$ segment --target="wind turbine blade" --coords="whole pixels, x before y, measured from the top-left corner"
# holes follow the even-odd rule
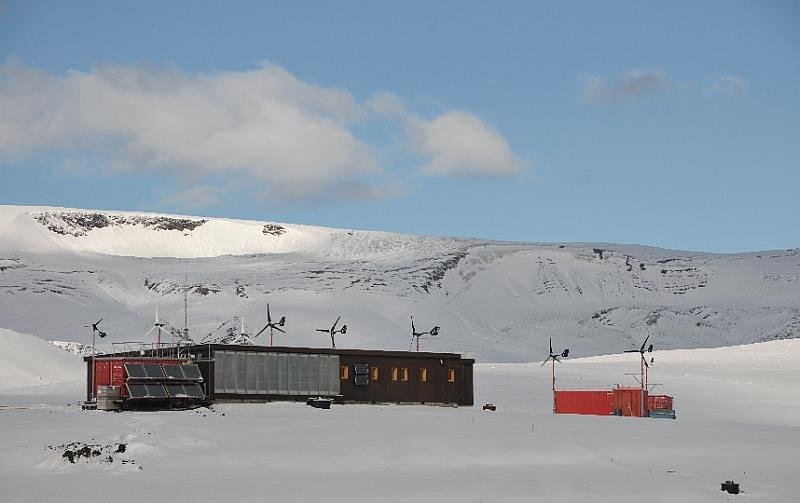
[[[269,303],[267,303],[267,321],[269,325],[271,322],[271,317],[270,312]]]
[[[550,360],[550,357],[549,357],[539,366],[542,367]]]
[[[648,367],[649,369],[649,365],[645,358],[642,355],[642,361],[647,369]]]
[[[631,350],[625,350],[624,353],[640,353],[640,351],[635,349]]]
[[[269,325],[268,325],[264,327],[261,330],[253,336],[254,338],[257,337],[269,327]]]
[[[333,325],[331,329],[332,332],[336,332],[335,331],[336,326],[340,320],[341,316],[342,315],[339,315]]]
[[[157,326],[155,325],[149,329],[144,335],[144,337],[147,337],[151,332],[157,328]]]
[[[101,319],[100,319],[93,325],[96,325],[103,321],[102,317]]]
[[[412,334],[414,334],[416,333],[415,326],[413,320],[413,316],[411,316],[412,332]]]
[[[553,355],[552,344],[552,338],[549,338],[549,354]]]
[[[316,329],[316,331],[326,333],[330,333],[330,330],[326,329]]]
[[[646,338],[641,347],[639,352],[642,353],[644,352],[647,342],[650,336],[649,333]]]
[[[277,326],[273,326],[274,330],[276,330],[283,333],[287,333],[284,330]]]

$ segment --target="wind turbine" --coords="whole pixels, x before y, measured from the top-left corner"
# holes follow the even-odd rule
[[[420,337],[424,335],[429,335],[430,337],[434,337],[438,336],[440,328],[439,326],[434,326],[430,331],[424,332],[416,332],[415,325],[414,326],[413,316],[411,316],[412,340],[416,337],[416,351],[419,352],[420,350]]]
[[[96,352],[95,347],[96,334],[101,338],[107,337],[107,334],[98,328],[99,323],[103,321],[102,317],[96,322],[89,325],[85,325],[85,328],[92,328],[93,339],[92,340],[92,383],[93,391],[92,396],[96,396],[96,391],[95,374],[96,370],[95,363],[95,356]]]
[[[555,362],[561,363],[558,357],[566,358],[569,354],[569,349],[564,349],[561,354],[554,354],[552,346],[552,337],[549,340],[549,355],[543,362],[540,367],[543,367],[548,361],[552,361],[552,380],[553,402],[553,413],[556,413],[556,401],[555,384],[556,380],[555,375]]]
[[[330,329],[316,329],[316,331],[330,334],[332,343],[332,348],[335,349],[335,336],[337,333],[346,334],[347,329],[347,325],[343,324],[341,328],[338,330],[335,328],[340,320],[341,316],[340,314]]]
[[[159,320],[158,306],[156,306],[155,316],[155,320],[153,326],[144,334],[145,339],[153,330],[157,330],[156,350],[159,351],[161,347],[161,329],[167,324],[164,322]]]
[[[641,397],[641,414],[645,414],[646,410],[645,395],[645,391],[649,389],[647,383],[648,377],[647,372],[649,369],[649,365],[645,356],[645,352],[653,352],[653,344],[647,345],[650,335],[648,335],[639,349],[626,350],[624,353],[640,353],[640,386],[642,390]],[[650,364],[655,360],[651,357]]]
[[[272,321],[270,313],[269,305],[267,302],[267,308],[266,313],[267,319],[267,323],[253,338],[257,337],[268,328],[270,329],[270,334],[269,345],[272,346],[273,344],[273,330],[278,330],[279,332],[286,333],[281,327],[285,326],[286,321],[286,317],[284,316],[276,323]]]

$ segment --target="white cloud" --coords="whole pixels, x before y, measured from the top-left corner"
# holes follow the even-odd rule
[[[425,175],[451,177],[504,176],[516,174],[527,164],[514,154],[505,138],[497,130],[469,112],[454,110],[440,114],[431,119],[425,119],[408,111],[402,98],[390,92],[381,92],[374,95],[367,103],[368,108],[375,113],[395,119],[404,124],[406,133],[406,142],[413,151],[430,160],[419,169]]]
[[[717,78],[705,87],[706,94],[720,94],[736,98],[747,98],[749,83],[741,76],[731,74],[733,75],[722,75]]]
[[[350,198],[357,200],[394,197],[406,191],[377,162],[382,152],[357,137],[353,130],[364,122],[379,119],[403,128],[406,148],[423,157],[422,174],[437,176],[505,175],[517,172],[522,166],[500,132],[466,111],[449,111],[427,120],[409,112],[403,99],[392,92],[381,91],[361,104],[346,90],[321,86],[302,81],[284,69],[267,63],[251,70],[192,74],[175,67],[147,65],[102,65],[84,71],[72,70],[58,76],[11,60],[0,67],[0,156],[19,163],[27,157],[41,154],[62,159],[62,170],[80,177],[102,169],[108,173],[145,170],[167,172],[181,186],[176,194],[161,199],[159,203],[188,210],[219,203],[220,194],[209,180],[221,180],[269,200]]]
[[[397,117],[404,118],[408,114],[405,103],[400,97],[393,93],[386,91],[382,91],[374,94],[371,98],[367,100],[367,107],[374,113],[391,117]]]
[[[31,153],[56,150],[102,152],[117,168],[158,169],[203,176],[221,173],[248,177],[275,190],[315,195],[337,181],[379,171],[370,146],[358,140],[351,131],[352,124],[366,118],[366,111],[345,91],[318,86],[301,81],[279,67],[266,64],[252,71],[194,74],[171,68],[144,66],[100,66],[87,72],[71,71],[60,77],[10,61],[0,68],[0,154],[17,157]]]
[[[410,119],[408,127],[410,141],[413,149],[422,155],[430,158],[430,162],[422,167],[422,172],[429,175],[456,177],[489,175],[494,176],[515,174],[521,170],[524,163],[515,156],[504,137],[495,129],[482,121],[474,115],[463,111],[450,111],[442,114],[431,120]]]
[[[661,70],[653,70],[633,69],[617,80],[610,80],[606,77],[591,75],[583,79],[583,98],[587,103],[613,105],[638,100],[668,91],[672,85],[669,76]]]

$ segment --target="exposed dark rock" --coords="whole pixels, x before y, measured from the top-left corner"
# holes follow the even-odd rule
[[[49,230],[60,235],[85,236],[88,231],[113,226],[138,225],[157,230],[192,231],[206,223],[206,219],[197,220],[159,216],[129,215],[107,215],[99,213],[81,212],[44,212],[31,214],[33,218],[42,225],[46,226]]]
[[[265,224],[262,229],[262,233],[266,235],[280,236],[286,232],[286,230],[283,226],[276,224]]]

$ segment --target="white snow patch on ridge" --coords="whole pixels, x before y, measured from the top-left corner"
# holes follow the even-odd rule
[[[451,240],[432,238],[419,238],[384,232],[352,231],[320,227],[269,222],[134,212],[100,211],[47,207],[0,206],[0,242],[17,245],[6,248],[28,251],[53,251],[90,252],[121,256],[195,258],[229,255],[270,254],[298,254],[323,257],[357,259],[380,255],[400,254],[410,249],[431,248]]]

